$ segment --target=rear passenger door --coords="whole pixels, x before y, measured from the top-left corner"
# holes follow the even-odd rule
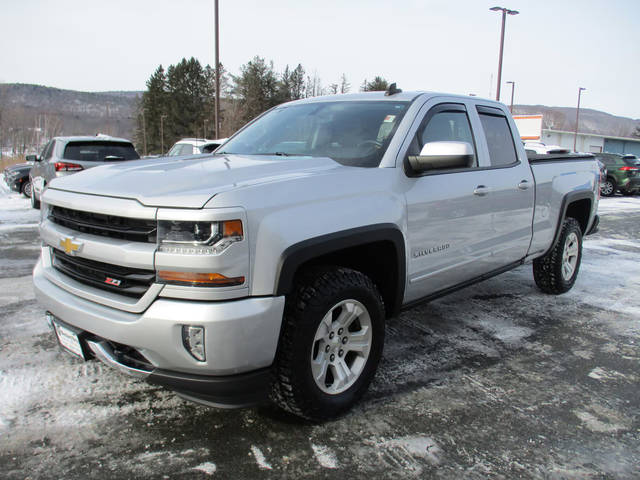
[[[525,257],[528,251],[532,236],[532,225],[535,196],[535,184],[530,166],[522,147],[517,149],[513,139],[519,137],[512,119],[502,110],[495,107],[478,105],[476,111],[482,126],[483,134],[477,137],[486,143],[486,147],[488,164],[485,168],[488,200],[492,211],[491,229],[492,253],[485,261],[490,270],[498,269],[518,261]]]

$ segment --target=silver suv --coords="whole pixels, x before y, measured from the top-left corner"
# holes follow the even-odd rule
[[[98,135],[94,137],[84,136],[55,137],[44,147],[40,155],[32,157],[34,164],[30,172],[31,190],[31,204],[33,208],[40,209],[40,197],[47,184],[56,177],[64,176],[97,166],[119,161],[139,159],[140,158],[133,145],[129,140],[103,135]]]

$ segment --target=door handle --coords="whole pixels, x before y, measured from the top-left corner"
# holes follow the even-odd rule
[[[526,190],[528,189],[530,185],[528,181],[526,180],[522,180],[518,185],[518,189],[522,190]]]
[[[484,196],[488,194],[490,190],[489,187],[487,187],[483,185],[479,185],[474,189],[473,194],[479,196]]]

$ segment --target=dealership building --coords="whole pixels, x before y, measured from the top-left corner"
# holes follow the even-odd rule
[[[618,137],[594,134],[578,133],[576,143],[576,150],[582,152],[591,152],[596,153],[603,152],[627,154],[634,154],[640,157],[640,139],[636,138]],[[573,149],[575,132],[571,132],[547,129],[542,129],[542,133],[540,141],[548,145],[557,145]]]
[[[587,152],[598,153],[603,152],[627,154],[633,154],[640,157],[640,138],[633,138],[612,136],[588,133],[578,133],[576,138],[575,132],[550,129],[542,129],[542,121],[543,115],[539,114],[537,115],[514,115],[513,117],[523,141],[538,141],[548,145],[555,145],[567,148],[573,151],[575,139],[576,150],[580,152]]]

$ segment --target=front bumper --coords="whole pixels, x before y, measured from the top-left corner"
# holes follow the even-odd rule
[[[141,354],[152,365],[145,379],[178,391],[195,400],[207,400],[215,404],[245,404],[246,392],[265,384],[265,375],[255,372],[266,369],[273,363],[279,336],[284,306],[284,297],[259,297],[230,301],[208,302],[158,298],[143,313],[131,313],[95,303],[72,294],[53,283],[45,275],[41,260],[34,269],[33,280],[37,299],[46,310],[69,325],[86,333],[89,338],[129,346]],[[205,327],[206,362],[200,362],[193,358],[182,344],[182,325],[195,325]]]

